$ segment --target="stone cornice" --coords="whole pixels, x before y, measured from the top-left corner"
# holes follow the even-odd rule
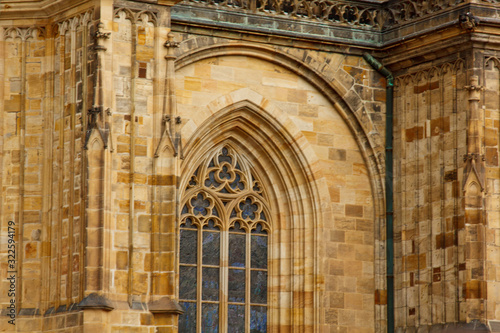
[[[4,20],[6,19],[11,20],[46,19],[54,17],[63,12],[71,11],[74,8],[79,7],[83,4],[93,2],[89,0],[82,0],[78,1],[72,0],[42,0],[38,1],[0,1],[0,20]]]
[[[71,11],[73,8],[80,7],[84,4],[97,5],[100,1],[86,0],[6,0],[0,0],[0,20],[7,20],[45,19],[49,19],[54,17],[63,12]],[[152,5],[173,6],[182,0],[127,0],[131,6],[144,5]]]
[[[352,28],[358,28],[379,31],[383,31],[393,28],[399,28],[407,24],[412,24],[417,21],[452,10],[469,5],[493,8],[496,13],[495,4],[500,3],[500,0],[394,0],[382,2],[355,0],[289,0],[285,1],[279,0],[183,0],[177,8],[188,6],[249,15],[256,15],[277,18],[284,18],[295,21],[308,21],[336,26],[340,25]]]
[[[500,0],[466,0],[392,1],[377,4],[358,1],[336,1],[322,0],[314,2],[307,0],[290,0],[294,5],[290,7],[288,12],[284,11],[282,6],[276,9],[269,5],[267,9],[255,8],[255,0],[248,0],[242,8],[231,4],[229,0],[215,4],[212,0],[185,0],[172,8],[172,22],[176,30],[186,31],[188,26],[198,30],[224,30],[228,32],[273,36],[291,37],[306,41],[338,45],[346,45],[383,51],[410,40],[451,28],[457,35],[473,32],[474,29],[465,32],[459,21],[460,15],[470,12],[480,21],[480,26],[493,26],[500,27],[500,7],[493,3],[500,3]],[[295,8],[308,4],[316,6],[321,3],[330,5],[328,14],[322,15],[309,8],[305,15]],[[334,4],[341,6],[344,19],[334,19],[330,15],[334,9]],[[351,21],[345,19],[348,8],[357,8]],[[369,13],[373,13],[371,21],[362,20]],[[267,0],[271,3],[282,3],[277,0]]]

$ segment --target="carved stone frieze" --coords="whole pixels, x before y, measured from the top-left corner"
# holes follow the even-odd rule
[[[156,27],[158,23],[158,18],[156,13],[152,11],[143,10],[143,11],[134,10],[130,8],[120,7],[115,7],[114,14],[115,18],[123,18],[129,20],[133,23],[141,23],[144,25],[151,23]]]
[[[46,35],[46,30],[44,27],[36,26],[29,27],[12,27],[8,28],[3,31],[3,38],[4,40],[20,38],[23,42],[31,38],[36,38],[36,36],[40,36],[45,37]]]
[[[290,17],[297,19],[307,19],[322,22],[364,27],[376,30],[382,30],[409,22],[430,14],[435,13],[466,3],[466,0],[432,0],[428,1],[418,0],[392,1],[386,4],[378,4],[348,1],[342,0],[338,1],[324,0],[315,1],[307,0],[222,0],[183,0],[184,5],[207,5],[227,10],[248,11],[257,14],[272,15]]]

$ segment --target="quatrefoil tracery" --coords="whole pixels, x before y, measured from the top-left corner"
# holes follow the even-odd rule
[[[211,218],[217,226],[222,227],[222,221],[227,221],[226,229],[232,228],[236,222],[247,231],[258,230],[265,232],[270,231],[267,216],[268,207],[264,201],[265,197],[261,184],[251,172],[247,162],[236,154],[230,146],[223,146],[215,151],[198,167],[187,182],[181,214],[181,220],[183,224],[189,218],[191,222],[203,227]]]

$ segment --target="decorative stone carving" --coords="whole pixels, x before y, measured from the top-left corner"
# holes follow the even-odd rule
[[[474,30],[479,23],[480,21],[477,17],[473,16],[473,14],[469,12],[466,13],[459,16],[459,22],[462,29],[469,31],[474,31]]]
[[[184,4],[205,6],[211,5],[228,10],[235,10],[239,11],[246,10],[257,14],[289,16],[301,19],[308,19],[328,23],[343,24],[353,26],[362,26],[378,30],[384,29],[412,21],[427,15],[438,12],[465,2],[465,0],[414,0],[396,1],[383,4],[362,4],[344,0],[340,1],[322,0],[318,1],[302,0],[225,0],[221,1],[213,0],[183,0]],[[496,0],[482,0],[486,1],[498,1]]]

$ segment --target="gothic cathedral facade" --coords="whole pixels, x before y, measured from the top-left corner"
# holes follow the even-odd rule
[[[500,332],[500,0],[0,0],[0,332],[266,333],[271,332],[422,333],[455,330]]]

